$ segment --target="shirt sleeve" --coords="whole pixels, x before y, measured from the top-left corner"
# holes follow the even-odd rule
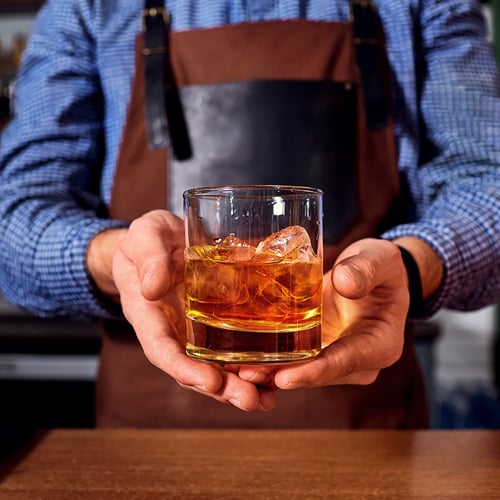
[[[125,226],[125,222],[109,220],[99,192],[100,170],[104,153],[103,116],[103,101],[94,59],[91,17],[85,10],[85,2],[65,1],[49,1],[41,10],[34,26],[18,75],[15,92],[15,115],[1,136],[0,175],[0,287],[6,299],[35,314],[43,316],[65,316],[82,319],[92,317],[116,317],[120,312],[99,298],[86,269],[85,260],[89,241],[99,232],[108,228]]]
[[[429,317],[442,307],[460,310],[474,310],[496,302],[500,297],[500,202],[499,179],[500,151],[500,82],[490,45],[486,39],[483,19],[476,2],[464,1],[425,2],[419,21],[421,37],[416,62],[420,75],[419,87],[421,128],[419,165],[417,169],[404,171],[417,204],[417,221],[399,226],[382,235],[386,240],[404,236],[417,236],[431,245],[441,257],[445,268],[444,282],[438,292],[427,302],[425,317]]]

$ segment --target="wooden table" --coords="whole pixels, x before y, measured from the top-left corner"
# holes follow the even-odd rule
[[[1,500],[20,499],[119,500],[138,499],[313,499],[318,498],[365,499],[424,498],[436,500],[449,498],[476,499],[500,498],[500,431],[303,431],[169,430],[68,430],[47,431],[16,463],[4,465],[0,477],[0,496]]]

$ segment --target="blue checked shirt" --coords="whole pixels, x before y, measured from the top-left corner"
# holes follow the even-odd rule
[[[114,315],[95,291],[84,264],[88,241],[99,231],[125,223],[106,219],[104,207],[109,203],[113,177],[126,114],[134,68],[134,37],[140,28],[141,0],[49,0],[39,13],[19,74],[16,95],[16,115],[0,138],[0,287],[7,299],[39,315],[67,315],[79,318]],[[474,309],[498,301],[500,285],[500,206],[499,183],[500,145],[500,84],[477,0],[376,0],[386,34],[392,82],[392,98],[400,170],[412,202],[415,219],[381,236],[389,239],[411,235],[424,239],[440,254],[445,266],[445,279],[440,291],[427,305],[426,317],[441,308]],[[348,20],[348,0],[166,0],[175,30],[209,27],[230,23],[277,19]]]

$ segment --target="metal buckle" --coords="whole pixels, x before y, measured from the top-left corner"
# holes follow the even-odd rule
[[[145,31],[146,27],[145,28],[147,18],[154,18],[159,16],[163,17],[164,24],[170,24],[170,14],[165,8],[161,7],[151,7],[153,8],[144,9],[142,15],[142,24],[141,22],[143,32]]]
[[[354,6],[356,6],[365,9],[370,9],[374,12],[376,12],[377,8],[373,0],[351,0],[350,3],[349,17],[351,22],[355,22],[354,15]],[[376,45],[381,42],[376,38],[359,37],[355,37],[352,42],[356,45],[367,44],[372,45]]]
[[[354,5],[359,6],[363,8],[372,8],[370,9],[376,10],[376,6],[373,0],[351,0],[349,3],[349,20],[353,22],[354,16],[353,11],[353,7]]]

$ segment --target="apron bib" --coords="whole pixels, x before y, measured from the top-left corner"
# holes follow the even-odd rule
[[[324,194],[324,239],[326,243],[338,241],[354,223],[357,211],[356,140],[356,89],[352,82],[269,80],[193,85],[179,89],[188,132],[191,156],[179,161],[174,154],[170,156],[170,166],[168,204],[170,210],[182,217],[182,193],[191,187],[236,184],[282,184],[321,187]]]
[[[146,39],[142,33],[136,38],[136,66],[131,99],[118,162],[110,209],[111,217],[130,220],[152,209],[168,207],[179,213],[183,188],[201,185],[263,183],[311,185],[325,190],[325,266],[330,267],[341,249],[356,239],[377,234],[389,221],[391,210],[399,196],[399,181],[391,117],[388,108],[385,126],[371,127],[355,45],[355,35],[352,23],[316,22],[296,20],[241,24],[168,34],[167,105],[169,98],[168,90],[174,88],[187,134],[188,154],[180,159],[171,154],[171,148],[148,148],[147,107],[144,52]],[[279,392],[277,408],[269,413],[246,413],[186,390],[146,360],[131,327],[123,322],[105,322],[97,383],[96,418],[97,426],[239,428],[413,428],[427,426],[426,406],[422,379],[411,341],[405,342],[404,353],[397,363],[381,372],[376,382],[368,386],[339,386]],[[170,117],[168,128],[176,122]]]

